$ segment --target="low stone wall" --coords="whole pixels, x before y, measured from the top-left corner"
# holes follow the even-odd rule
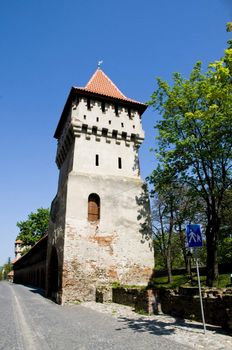
[[[162,290],[160,293],[161,306],[164,313],[170,314],[174,316],[192,319],[199,321],[202,321],[201,314],[200,301],[199,297],[198,288],[179,288],[179,290]],[[202,295],[205,319],[206,323],[208,323],[220,326],[224,328],[232,329],[232,325],[231,323],[232,319],[230,315],[232,311],[232,289],[220,289],[212,288],[208,289],[206,288],[202,288]]]
[[[116,303],[127,305],[134,307],[135,311],[151,314],[163,313],[182,318],[193,319],[201,322],[201,313],[199,296],[198,292],[198,288],[179,288],[179,290],[161,290],[145,289],[141,290],[137,289],[124,288],[120,287],[121,288],[113,288],[112,295],[112,301]],[[202,291],[205,319],[206,323],[220,326],[232,332],[232,289],[203,288]]]
[[[161,312],[160,304],[159,291],[157,291],[150,289],[140,289],[128,288],[118,287],[112,289],[112,301],[116,303],[131,306],[135,309],[136,312],[142,312],[150,314],[157,314]]]

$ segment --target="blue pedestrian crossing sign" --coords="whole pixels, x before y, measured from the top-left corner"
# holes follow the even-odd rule
[[[186,232],[187,236],[188,246],[189,248],[200,247],[203,245],[202,240],[201,226],[198,224],[188,224],[186,227]]]

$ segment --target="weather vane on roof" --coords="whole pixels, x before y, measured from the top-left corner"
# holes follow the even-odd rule
[[[98,68],[99,70],[103,62],[103,60],[99,60],[101,61],[98,61]]]

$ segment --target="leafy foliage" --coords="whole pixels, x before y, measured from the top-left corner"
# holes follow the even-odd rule
[[[169,171],[164,171],[158,166],[149,179],[154,186],[152,193],[153,195],[152,216],[154,240],[154,245],[156,261],[156,268],[166,268],[171,282],[171,269],[177,267],[184,267],[188,268],[185,229],[187,223],[195,220],[197,221],[202,220],[200,213],[202,206],[200,201],[198,198],[194,198],[190,190],[189,186],[183,185],[176,180]]]
[[[232,22],[229,22],[226,24],[226,28],[227,32],[231,32],[232,30]]]
[[[6,263],[2,266],[0,268],[0,280],[2,280],[7,279],[7,275],[12,269],[12,265],[11,260],[9,257],[7,262],[8,263]]]
[[[208,269],[207,284],[212,286],[218,279],[217,254],[223,202],[227,191],[231,188],[232,144],[232,49],[228,47],[223,58],[210,64],[206,73],[202,74],[202,66],[199,61],[193,69],[189,79],[184,79],[178,72],[173,75],[174,83],[172,87],[166,82],[158,78],[158,88],[153,94],[150,104],[164,116],[156,125],[159,132],[158,140],[159,144],[157,149],[159,162],[159,167],[163,173],[167,172],[180,183],[189,186],[194,197],[200,198],[203,203],[206,220],[207,264]]]
[[[30,213],[27,220],[17,222],[17,226],[20,230],[19,235],[18,233],[17,239],[21,239],[23,243],[22,246],[33,246],[46,232],[48,228],[49,218],[49,209],[44,208],[40,208],[34,213]]]

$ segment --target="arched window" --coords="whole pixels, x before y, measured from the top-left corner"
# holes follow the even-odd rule
[[[93,193],[89,195],[88,200],[88,221],[92,222],[96,221],[100,219],[100,198],[97,194]]]

